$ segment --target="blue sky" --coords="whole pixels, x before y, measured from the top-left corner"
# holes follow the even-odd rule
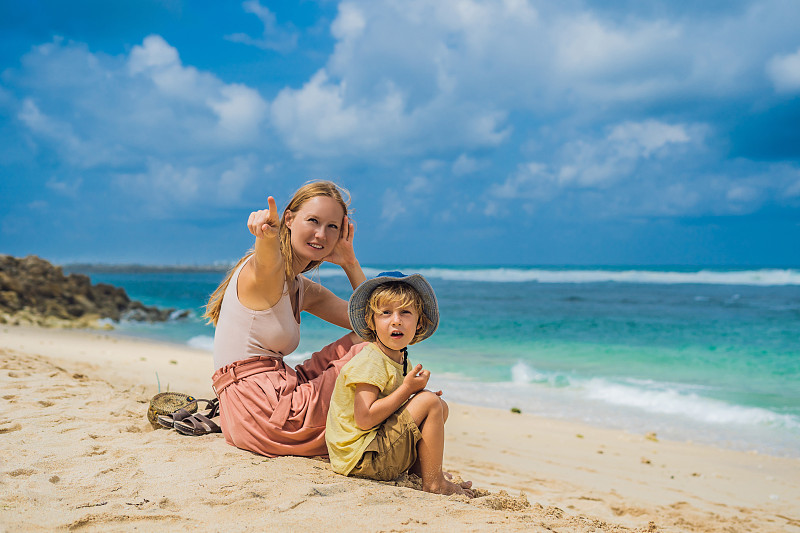
[[[309,179],[333,179],[352,191],[358,255],[364,264],[617,264],[800,265],[800,12],[795,1],[668,2],[580,2],[435,0],[315,2],[137,0],[31,1],[0,4],[0,253],[39,255],[58,262],[85,261],[198,264],[238,258],[252,243],[244,223],[250,211],[265,207],[268,194],[284,206],[292,191]]]

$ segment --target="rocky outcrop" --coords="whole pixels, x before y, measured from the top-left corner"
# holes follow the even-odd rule
[[[113,320],[166,321],[175,309],[162,309],[145,305],[129,298],[124,289],[101,283],[92,285],[89,276],[73,273],[65,276],[61,268],[35,256],[20,258],[0,254],[0,323],[27,324],[62,327],[99,327],[99,319],[105,318]]]

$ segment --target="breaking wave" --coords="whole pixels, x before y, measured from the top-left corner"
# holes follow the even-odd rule
[[[720,270],[675,271],[634,269],[626,270],[594,269],[554,269],[532,268],[501,268],[436,268],[406,269],[406,273],[417,272],[429,278],[456,281],[503,283],[535,282],[540,283],[603,283],[607,282],[643,284],[700,284],[723,285],[774,286],[800,285],[800,270],[794,269]],[[320,270],[320,277],[343,276],[344,272],[340,269],[324,268]],[[364,268],[367,277],[373,277],[380,273],[376,268]]]

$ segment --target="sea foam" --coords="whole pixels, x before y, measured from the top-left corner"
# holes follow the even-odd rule
[[[516,384],[526,384],[530,383],[545,384],[556,387],[565,387],[570,385],[569,379],[561,373],[545,372],[540,371],[530,366],[522,361],[518,361],[511,369],[511,374],[512,382]]]
[[[293,367],[304,362],[312,356],[312,352],[301,352],[297,353],[293,353],[283,357],[284,363],[288,366]]]
[[[682,390],[675,386],[653,383],[648,386],[615,383],[599,378],[593,378],[581,384],[584,393],[589,399],[606,403],[635,409],[651,413],[674,415],[704,423],[723,425],[735,424],[744,425],[767,425],[790,428],[800,428],[800,422],[796,417],[781,414],[762,408],[734,405]]]
[[[569,269],[565,270],[533,268],[501,268],[458,269],[454,268],[424,268],[410,271],[417,272],[429,278],[452,281],[503,283],[535,282],[542,283],[601,283],[606,282],[648,284],[691,284],[773,286],[800,285],[800,270],[793,269],[723,270],[676,271],[640,270]],[[320,270],[320,276],[325,277],[343,276],[344,272],[339,269],[325,268]],[[367,277],[374,277],[380,272],[376,269],[366,267],[364,271]]]
[[[213,350],[214,338],[210,336],[203,335],[199,335],[193,337],[188,340],[186,344],[190,347],[207,351],[212,352]]]
[[[635,433],[654,431],[661,437],[672,440],[689,440],[744,450],[753,450],[782,456],[799,457],[796,444],[800,429],[800,417],[777,413],[767,409],[730,404],[700,395],[706,388],[663,383],[619,384],[603,378],[581,379],[571,375],[567,386],[551,386],[552,380],[550,373],[538,371],[518,363],[512,373],[513,381],[499,382],[464,381],[433,374],[428,384],[430,390],[444,390],[443,398],[452,402],[505,409],[518,408],[524,413],[554,418],[582,421],[596,426],[621,429]]]
[[[511,382],[516,385],[545,385],[551,387],[567,387],[569,393],[595,403],[600,402],[609,406],[619,406],[647,413],[672,415],[693,421],[709,424],[727,425],[732,424],[760,426],[765,425],[795,429],[800,429],[800,419],[790,415],[784,415],[762,408],[730,404],[701,395],[710,391],[708,387],[643,380],[627,379],[620,383],[603,378],[580,379],[574,376],[570,378],[560,373],[540,371],[519,360],[511,369]]]
[[[213,352],[214,339],[212,336],[202,335],[198,335],[189,339],[186,343],[190,347],[206,351]],[[293,353],[284,357],[284,362],[289,366],[293,367],[303,362],[312,356],[312,352],[300,352],[298,353]]]

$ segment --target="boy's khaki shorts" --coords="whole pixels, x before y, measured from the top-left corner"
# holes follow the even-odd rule
[[[405,409],[401,408],[384,421],[373,440],[367,447],[360,460],[349,475],[384,481],[394,480],[402,473],[406,471],[416,462],[417,456],[416,446],[421,438],[421,433],[413,418]]]

